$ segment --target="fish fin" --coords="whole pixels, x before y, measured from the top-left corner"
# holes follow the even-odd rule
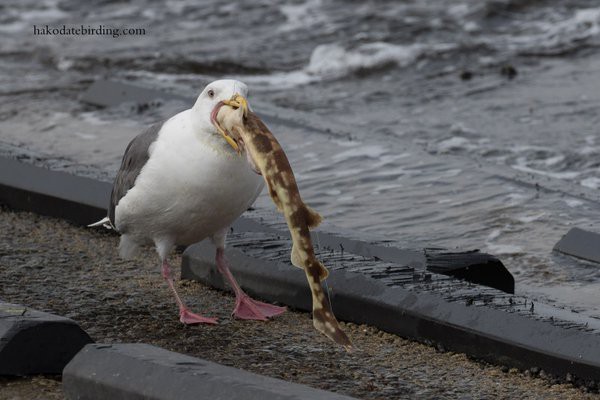
[[[309,206],[305,205],[306,215],[306,221],[309,228],[314,228],[318,226],[322,221],[322,216],[317,212],[311,208]]]
[[[246,158],[248,163],[254,172],[258,174],[258,175],[262,175],[262,173],[258,167],[257,164],[249,151],[246,148],[245,152],[246,154]],[[241,142],[242,146],[244,145],[242,140]]]
[[[299,268],[304,269],[304,267],[302,264],[302,260],[300,256],[297,251],[296,246],[295,244],[292,245],[291,256],[291,264]]]
[[[307,268],[303,264],[302,259],[295,245],[296,244],[292,244],[291,261],[292,265],[302,269]],[[309,268],[318,268],[319,277],[321,281],[327,278],[329,274],[329,272],[323,264],[316,259]]]
[[[317,264],[320,271],[319,274],[321,282],[322,281],[328,277],[329,273],[328,269],[320,262],[318,261],[317,260],[315,264]]]
[[[329,273],[327,269],[322,263],[317,260],[315,260],[308,268],[317,268],[318,270],[320,281],[322,281],[328,277]],[[295,244],[293,243],[291,253],[291,263],[295,266],[302,269],[306,268],[303,264],[302,259],[296,248]]]

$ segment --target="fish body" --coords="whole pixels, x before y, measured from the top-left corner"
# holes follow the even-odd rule
[[[245,117],[241,107],[236,109],[224,104],[216,113],[216,121],[240,146],[240,151],[244,151],[252,167],[264,177],[271,198],[280,212],[284,214],[292,239],[291,263],[305,271],[312,295],[313,309],[313,324],[315,328],[348,350],[352,348],[351,342],[341,328],[333,313],[320,282],[328,276],[328,269],[316,258],[309,229],[318,226],[322,220],[321,216],[303,202],[289,161],[279,142],[255,113],[249,111]]]

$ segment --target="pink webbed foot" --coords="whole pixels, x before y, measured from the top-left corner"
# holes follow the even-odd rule
[[[217,320],[214,318],[203,317],[203,316],[193,313],[186,309],[180,310],[180,321],[184,324],[188,325],[193,324],[198,324],[202,323],[209,324],[218,324]]]
[[[281,307],[261,302],[253,299],[244,293],[236,298],[236,305],[232,314],[236,317],[241,319],[266,321],[268,317],[273,317],[282,314],[287,310],[286,307]]]

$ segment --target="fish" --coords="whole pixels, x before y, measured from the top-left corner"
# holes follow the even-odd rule
[[[279,211],[284,215],[292,240],[291,263],[305,271],[312,296],[313,325],[315,329],[343,347],[350,352],[353,348],[352,343],[337,321],[321,283],[329,274],[328,270],[316,257],[309,230],[319,225],[322,220],[321,215],[303,202],[294,174],[286,154],[278,141],[260,118],[248,108],[245,98],[236,94],[232,99],[216,106],[211,115],[211,120],[222,136],[228,137],[237,145],[233,148],[240,154],[245,153],[249,163],[255,171],[263,176],[270,196]]]

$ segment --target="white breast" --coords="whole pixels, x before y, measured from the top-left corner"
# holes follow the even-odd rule
[[[195,130],[191,121],[191,110],[186,110],[166,122],[160,132],[157,141],[150,147],[150,157],[137,179],[134,186],[121,200],[115,210],[116,227],[120,231],[136,237],[140,240],[168,239],[177,244],[187,245],[201,240],[227,227],[253,203],[263,187],[263,178],[251,170],[244,156],[237,155],[223,139],[210,133]]]

